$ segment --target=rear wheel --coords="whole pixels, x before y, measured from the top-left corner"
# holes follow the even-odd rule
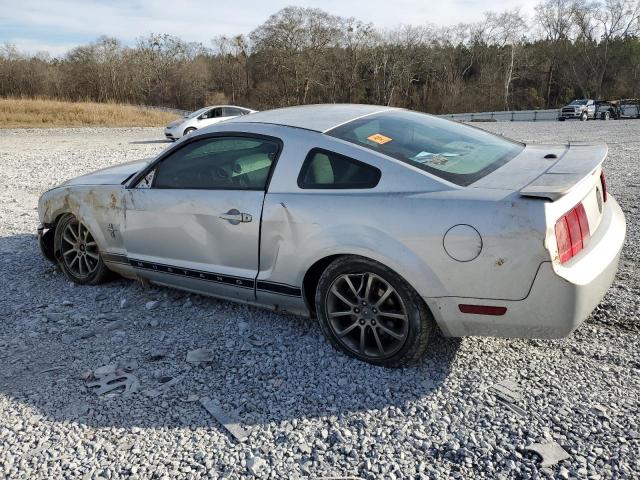
[[[379,263],[362,257],[348,256],[339,259],[330,264],[320,278],[316,293],[316,309],[322,330],[333,346],[351,356],[373,364],[389,367],[402,367],[418,360],[426,350],[428,339],[434,327],[434,320],[425,303],[415,291],[402,277]]]
[[[95,285],[104,282],[110,277],[111,273],[102,260],[97,243],[88,228],[73,215],[67,215],[61,219],[56,228],[55,237],[55,252],[57,252],[57,261],[66,276],[75,283],[86,285]]]

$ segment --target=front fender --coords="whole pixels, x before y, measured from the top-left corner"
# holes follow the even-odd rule
[[[38,209],[40,222],[48,227],[54,225],[63,214],[72,214],[89,228],[101,251],[123,248],[119,234],[124,215],[122,188],[118,186],[104,185],[106,186],[78,186],[60,187],[46,192],[39,198]]]

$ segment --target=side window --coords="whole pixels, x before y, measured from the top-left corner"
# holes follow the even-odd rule
[[[204,119],[208,119],[222,117],[223,115],[223,109],[221,108],[213,108],[206,112],[203,116]]]
[[[239,116],[244,114],[245,112],[238,108],[232,107],[225,107],[224,110],[224,116]]]
[[[304,162],[298,178],[299,187],[305,189],[366,189],[375,187],[379,182],[381,175],[380,170],[372,166],[348,157],[322,149],[314,149],[309,152]]]
[[[238,190],[265,190],[271,166],[279,152],[280,146],[278,140],[250,137],[232,136],[234,137],[216,137],[193,141],[169,155],[156,168],[152,188],[173,189],[215,189]]]

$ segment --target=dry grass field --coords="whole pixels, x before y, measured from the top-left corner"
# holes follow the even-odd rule
[[[41,99],[0,98],[0,128],[30,128],[94,126],[105,127],[126,127],[135,126],[144,127],[163,126],[177,117],[175,114],[112,103],[73,102]]]

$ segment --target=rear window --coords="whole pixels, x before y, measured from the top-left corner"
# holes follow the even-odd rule
[[[329,135],[366,147],[414,166],[456,184],[463,186],[469,185],[503,165],[522,151],[524,145],[479,129],[425,114],[403,110],[398,110],[377,114],[354,120],[329,131]]]

